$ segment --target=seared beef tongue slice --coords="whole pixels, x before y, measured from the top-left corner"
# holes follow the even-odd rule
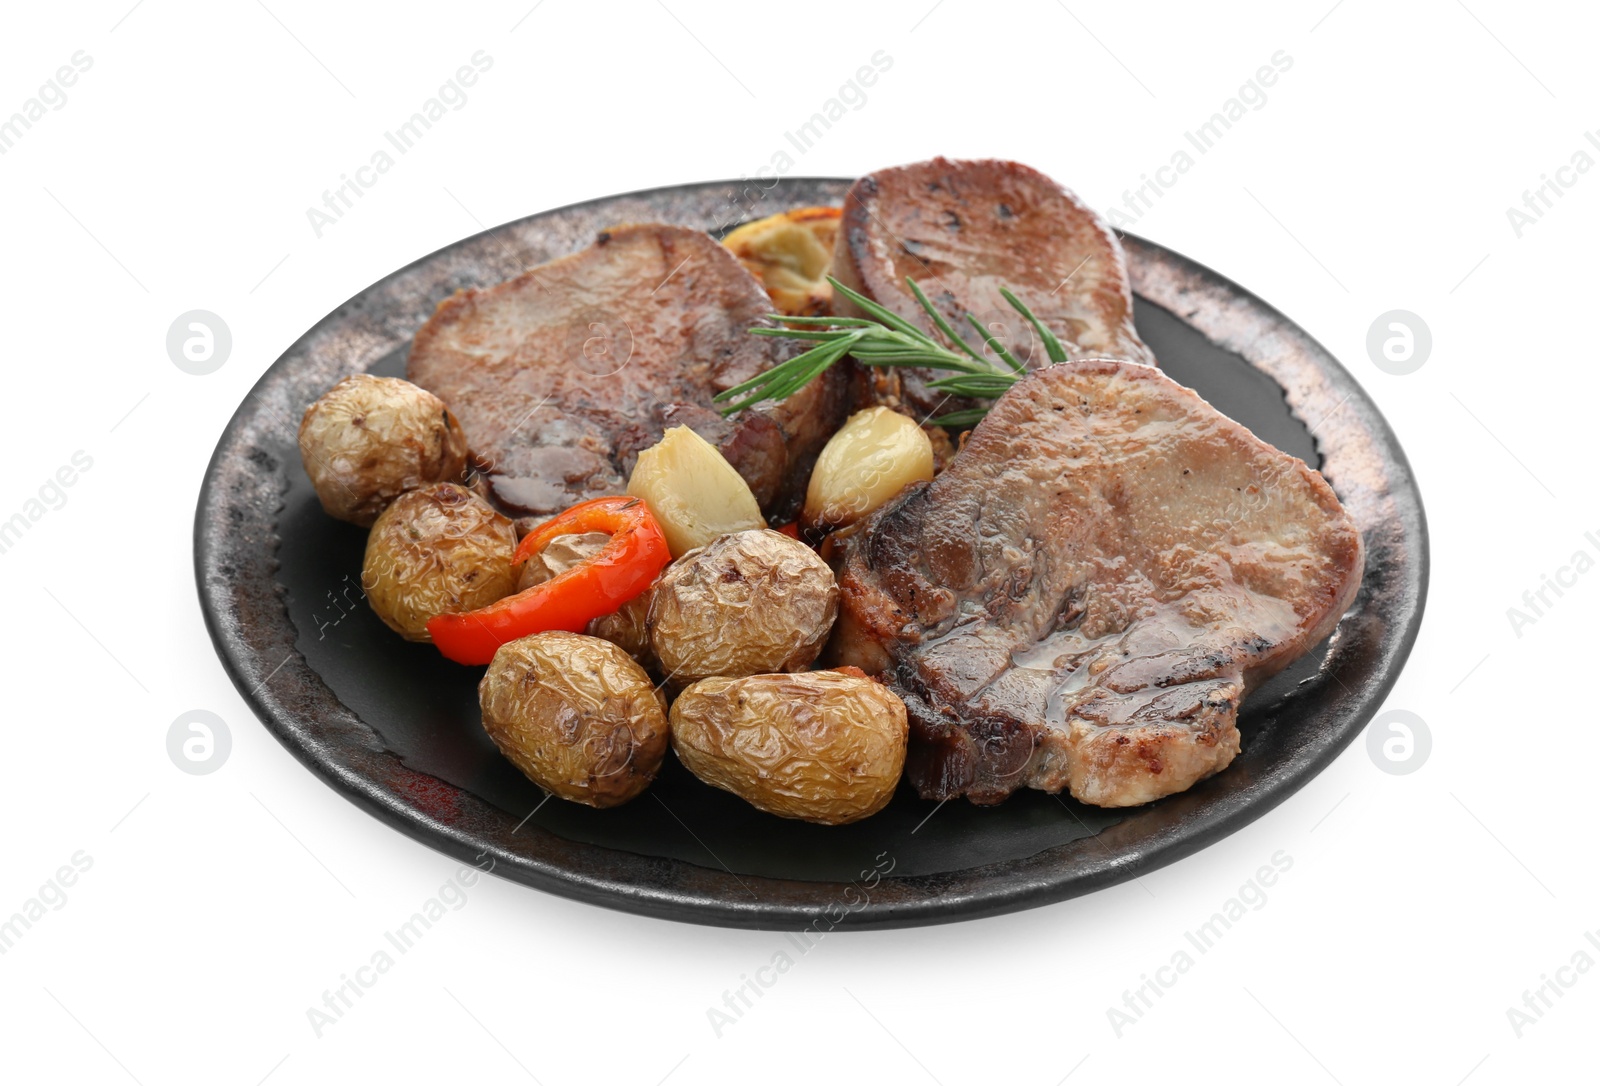
[[[977,347],[982,343],[964,315],[971,312],[1029,367],[1045,365],[1049,359],[1031,327],[998,293],[1007,286],[1059,337],[1071,357],[1111,357],[1151,364],[1156,360],[1134,331],[1131,294],[1123,251],[1107,225],[1086,205],[1045,175],[1018,163],[995,160],[957,161],[939,159],[875,172],[859,179],[846,194],[834,258],[834,275],[855,290],[937,336],[936,328],[904,284],[911,276],[950,323]],[[871,370],[872,396],[922,418],[975,406],[976,402],[949,398],[927,385],[942,374],[926,370]]]
[[[840,575],[844,604],[835,648],[842,660],[884,670],[910,707],[913,746],[907,771],[924,797],[995,803],[1021,787],[1060,791],[1097,806],[1132,806],[1180,791],[1227,766],[1240,748],[1235,720],[1243,694],[1328,635],[1356,596],[1363,564],[1361,536],[1320,474],[1265,443],[1150,366],[1088,359],[1035,371],[1002,396],[943,474],[902,494],[848,541]]]
[[[724,420],[713,407],[712,396],[793,356],[792,342],[747,333],[771,308],[766,292],[733,255],[703,231],[665,224],[637,224],[606,231],[593,246],[490,288],[463,291],[445,300],[415,338],[407,367],[409,379],[441,397],[457,415],[479,460],[486,462],[489,496],[503,511],[527,521],[544,519],[582,500],[622,492],[636,456],[671,426],[684,423],[718,446],[771,514],[796,506],[815,455],[842,419],[844,374],[828,373],[791,398]]]

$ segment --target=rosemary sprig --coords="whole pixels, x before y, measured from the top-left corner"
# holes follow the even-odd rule
[[[1006,364],[999,368],[966,341],[937,310],[912,278],[905,279],[912,293],[949,345],[939,342],[912,323],[829,277],[833,290],[851,302],[868,318],[768,316],[780,326],[750,328],[752,334],[807,341],[815,346],[757,376],[716,395],[715,402],[730,402],[721,412],[729,416],[764,400],[784,400],[848,354],[864,365],[880,367],[919,367],[947,371],[951,374],[928,383],[929,387],[955,396],[990,400],[1001,395],[1026,373],[1026,367],[970,313],[965,316],[991,351]],[[1056,336],[1007,288],[999,292],[1036,330],[1051,362],[1066,361],[1067,353]],[[949,413],[931,421],[945,425],[969,425],[984,417],[987,407]]]

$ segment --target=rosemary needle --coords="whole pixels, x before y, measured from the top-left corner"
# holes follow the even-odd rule
[[[1026,367],[970,313],[965,316],[989,349],[1005,363],[1005,369],[993,364],[960,336],[910,276],[905,280],[916,300],[949,344],[942,343],[898,315],[829,277],[830,285],[868,317],[805,317],[769,315],[779,326],[750,328],[753,334],[804,341],[815,344],[802,353],[715,396],[714,401],[727,404],[721,412],[728,416],[766,400],[781,400],[795,393],[848,354],[864,365],[876,367],[918,367],[946,371],[950,374],[930,382],[929,387],[953,396],[983,399],[997,398],[1025,375]],[[1040,338],[1052,363],[1065,361],[1068,355],[1057,337],[1009,289],[1001,288],[1000,295],[1028,321]],[[970,425],[984,417],[986,406],[946,414],[930,421],[946,425]]]

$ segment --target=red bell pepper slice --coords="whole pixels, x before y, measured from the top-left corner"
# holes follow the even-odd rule
[[[461,664],[488,665],[501,645],[531,634],[552,630],[582,632],[591,620],[612,613],[648,588],[672,557],[663,533],[644,501],[627,496],[595,499],[572,507],[524,536],[513,555],[513,566],[519,566],[558,536],[597,531],[610,533],[612,539],[591,559],[551,579],[472,612],[437,615],[426,624],[434,644],[445,657]]]

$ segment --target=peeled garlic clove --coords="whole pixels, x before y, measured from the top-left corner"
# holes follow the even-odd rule
[[[714,446],[684,425],[667,429],[661,441],[640,453],[627,488],[628,495],[644,499],[662,530],[674,559],[727,533],[767,527],[748,484]]]
[[[880,507],[911,483],[933,479],[933,455],[930,440],[913,419],[881,405],[854,413],[821,451],[810,479],[801,523],[809,530],[829,531],[853,524]]]

